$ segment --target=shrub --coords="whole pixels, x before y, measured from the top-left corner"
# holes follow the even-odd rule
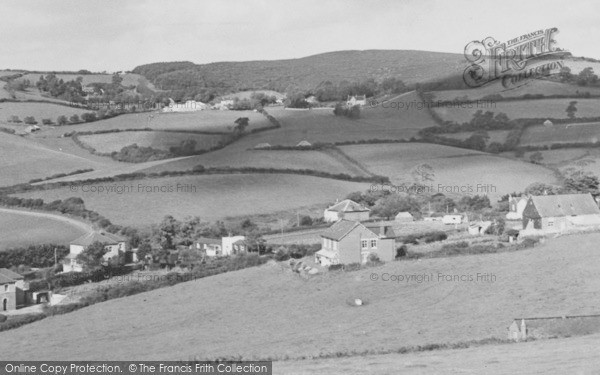
[[[24,123],[30,125],[34,125],[38,123],[33,116],[28,116],[24,118]]]
[[[397,259],[403,257],[405,257],[407,254],[407,247],[406,245],[402,245],[396,249],[396,254],[395,258]]]
[[[45,125],[52,125],[53,123],[54,122],[50,119],[47,118],[43,119],[42,120],[42,124]]]
[[[335,265],[330,265],[328,268],[329,271],[334,271],[341,270],[343,269],[343,265],[341,264],[333,264]]]
[[[7,319],[8,318],[4,315],[0,314],[0,323],[2,323],[6,321]]]
[[[423,237],[423,239],[425,243],[429,243],[438,241],[442,241],[447,239],[447,235],[446,233],[441,231],[436,231],[438,232],[433,232]]]

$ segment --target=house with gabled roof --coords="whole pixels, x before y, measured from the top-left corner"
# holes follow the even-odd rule
[[[324,212],[324,218],[326,222],[335,222],[342,219],[353,221],[365,221],[369,219],[370,213],[370,209],[349,199],[346,199],[327,208]]]
[[[299,142],[295,147],[300,147],[298,148],[307,147],[312,147],[312,144],[306,140],[303,140]]]
[[[15,310],[17,307],[25,304],[25,284],[23,276],[8,269],[4,268],[0,268],[0,312]]]
[[[510,194],[508,200],[509,207],[509,211],[506,215],[507,220],[522,220],[522,215],[528,200],[528,196],[513,197]]]
[[[590,193],[585,194],[575,194],[532,196],[529,199],[523,211],[523,217],[522,222],[524,231],[540,231],[550,233],[561,232],[570,229],[579,227],[600,226],[600,209]]]
[[[409,212],[400,212],[396,215],[394,220],[397,222],[410,222],[414,221],[414,219],[413,215]]]
[[[125,253],[126,249],[126,239],[117,235],[107,232],[90,232],[74,240],[70,244],[70,252],[63,261],[63,272],[83,272],[83,265],[77,259],[78,255],[82,253],[87,247],[96,242],[100,242],[104,245],[106,252],[102,258],[107,262],[119,257],[119,252]]]
[[[346,104],[349,107],[353,107],[351,106],[358,105],[362,106],[366,105],[366,95],[361,95],[363,96],[358,95],[352,96],[348,95],[348,98]]]
[[[222,255],[222,239],[209,238],[205,237],[199,237],[194,243],[194,248],[202,252],[208,256],[213,257]]]
[[[383,261],[392,261],[395,257],[395,240],[396,236],[391,226],[380,223],[374,223],[364,224],[357,221],[340,220],[322,232],[322,249],[315,253],[315,262],[325,266],[337,264],[364,263],[369,259],[369,255],[373,254]]]

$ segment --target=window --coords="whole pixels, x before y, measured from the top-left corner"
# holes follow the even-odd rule
[[[377,247],[377,239],[371,239],[370,243],[370,247],[374,249],[378,248]]]
[[[554,218],[549,218],[548,221],[547,226],[550,227],[554,225]]]
[[[333,241],[333,250],[338,250],[338,243],[337,241]]]
[[[4,291],[7,292],[8,290],[8,284],[5,284],[4,287]]]
[[[361,248],[363,249],[367,249],[368,247],[368,241],[366,240],[361,240]]]

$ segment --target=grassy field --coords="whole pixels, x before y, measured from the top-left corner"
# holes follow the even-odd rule
[[[490,199],[515,191],[523,190],[527,186],[534,182],[554,182],[555,178],[550,170],[540,166],[491,155],[475,151],[431,144],[408,143],[404,144],[362,145],[343,146],[341,148],[347,155],[361,163],[374,173],[387,176],[396,184],[412,181],[411,170],[418,165],[425,163],[430,165],[434,171],[434,179],[431,183],[433,193],[448,193],[448,189],[466,189],[472,187],[471,194],[484,194],[484,190],[477,190],[477,184],[485,185],[489,184],[495,186],[495,191],[489,190]]]
[[[52,190],[39,191],[20,195],[21,196],[40,198],[49,201],[76,196],[83,198],[87,208],[98,212],[117,224],[137,226],[144,226],[160,222],[165,215],[171,215],[182,220],[187,216],[198,216],[205,220],[213,221],[227,217],[269,213],[284,210],[293,210],[299,207],[320,203],[324,204],[345,196],[351,192],[366,190],[369,185],[365,183],[357,183],[305,176],[269,174],[234,174],[226,175],[186,176],[174,178],[147,179],[114,183],[103,183],[81,186],[74,192],[68,187]],[[116,191],[99,193],[90,191],[101,186],[108,188],[118,186],[123,189],[121,195]],[[133,188],[126,190],[124,186]]]
[[[28,126],[27,124],[21,123],[20,124],[8,123],[8,118],[14,115],[19,117],[22,122],[26,116],[33,116],[41,127],[41,119],[48,118],[55,122],[57,118],[62,115],[69,117],[75,114],[80,115],[88,111],[78,108],[52,104],[48,103],[27,103],[5,102],[0,104],[0,126],[8,127],[21,128]]]
[[[39,244],[49,244],[47,243],[68,245],[69,242],[87,232],[83,223],[78,226],[60,217],[52,217],[49,215],[34,216],[31,212],[22,212],[0,209],[0,251],[10,248]]]
[[[420,129],[437,125],[429,115],[426,110],[414,108],[409,109],[385,108],[381,106],[373,108],[366,106],[361,109],[361,115],[359,119],[353,120],[340,116],[335,116],[332,109],[294,110],[287,110],[281,107],[268,108],[268,111],[281,122],[282,128],[264,134],[261,141],[276,145],[295,145],[302,140],[307,140],[312,143],[321,142],[332,142],[355,141],[374,139],[408,139],[416,135]],[[390,106],[394,103],[401,103],[421,102],[416,94],[412,92],[390,99],[386,106]]]
[[[281,264],[271,264],[180,284],[173,287],[101,303],[69,314],[53,317],[4,333],[0,346],[3,355],[14,360],[26,360],[32,352],[41,360],[105,359],[174,360],[205,359],[221,357],[292,359],[301,357],[368,352],[373,354],[406,347],[434,343],[451,343],[492,338],[506,338],[507,328],[515,317],[556,316],[597,313],[600,255],[595,244],[600,240],[600,233],[554,239],[528,250],[484,255],[391,262],[381,266],[348,273],[327,273],[305,280]],[[434,275],[427,281],[395,282],[385,281],[386,275]],[[419,354],[427,368],[434,368],[436,357],[444,351]],[[474,281],[447,281],[445,276],[437,275],[473,275]],[[367,303],[361,307],[348,306],[346,300],[360,297]],[[476,281],[477,274],[494,274],[494,282]],[[84,327],[88,345],[80,345],[81,331],[71,327]],[[51,327],[57,334],[48,337],[47,330]],[[351,359],[339,359],[338,366]],[[120,319],[104,319],[117,315]],[[526,268],[514,267],[525,263]]]
[[[542,94],[546,96],[557,95],[570,95],[574,96],[587,93],[591,95],[600,95],[600,88],[596,87],[585,87],[569,84],[545,80],[528,80],[520,87],[507,89],[499,81],[477,88],[461,90],[449,90],[432,92],[435,100],[447,101],[462,100],[466,97],[470,100],[479,100],[491,95],[500,95],[504,98],[509,98],[520,97],[524,95],[533,95]]]
[[[448,350],[402,354],[370,355],[351,358],[274,362],[272,372],[291,375],[296,374],[363,374],[366,368],[370,373],[385,374],[401,373],[406,374],[477,374],[503,375],[520,373],[553,374],[597,374],[600,367],[600,358],[597,354],[597,348],[600,342],[600,334],[585,336],[503,345],[488,345],[464,349]]]
[[[57,173],[67,173],[72,172],[78,169],[97,168],[103,164],[93,160],[44,146],[21,137],[4,133],[0,133],[0,169],[2,172],[0,175],[0,186],[4,186],[19,183],[27,182],[32,179],[39,178],[44,178]]]
[[[546,127],[542,125],[528,127],[521,138],[520,145],[540,145],[556,143],[564,143],[579,142],[592,143],[600,141],[600,123],[594,123],[566,124],[556,124],[551,127]]]
[[[566,109],[571,101],[577,101],[576,117],[596,117],[600,116],[600,99],[544,99],[540,100],[531,100],[500,102],[491,103],[483,102],[479,105],[473,104],[472,108],[449,107],[441,108],[435,108],[435,110],[443,119],[460,123],[467,122],[471,120],[474,113],[478,110],[487,111],[491,111],[495,113],[505,113],[510,119],[525,118],[567,118]]]
[[[94,148],[97,152],[104,153],[109,153],[115,151],[119,151],[124,147],[132,144],[136,144],[141,147],[150,147],[167,151],[172,147],[179,147],[183,141],[190,139],[196,141],[196,150],[207,150],[218,145],[224,140],[224,136],[220,135],[214,135],[151,131],[137,131],[133,132],[125,132],[98,134],[79,137],[82,142]]]
[[[244,117],[249,117],[249,122],[248,131],[259,128],[271,126],[272,125],[261,113],[250,111],[224,111],[209,110],[190,113],[136,113],[123,115],[100,121],[89,123],[59,127],[45,131],[44,135],[57,137],[67,132],[74,131],[80,132],[119,129],[132,129],[151,128],[156,130],[187,131],[222,132],[230,132],[235,125],[234,122],[237,118]]]

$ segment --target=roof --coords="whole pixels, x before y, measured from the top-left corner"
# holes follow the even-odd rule
[[[318,251],[314,254],[321,256],[331,259],[335,258],[337,255],[338,254],[334,252],[329,250],[322,249]]]
[[[349,199],[346,199],[327,208],[327,211],[344,212],[366,212],[371,210]]]
[[[339,241],[349,233],[356,227],[361,224],[359,222],[353,221],[343,220],[339,220],[322,232],[321,236],[327,238]]]
[[[0,268],[0,284],[13,283],[24,278],[23,276],[8,269],[4,268]]]
[[[260,143],[258,144],[253,148],[257,149],[264,148],[268,148],[273,147],[268,143]]]
[[[365,227],[375,234],[383,238],[395,238],[396,236],[392,227],[393,226],[374,223],[375,224],[364,224]]]
[[[221,239],[210,238],[204,237],[199,237],[195,242],[203,244],[212,244],[221,245],[222,243]]]
[[[399,218],[413,218],[412,214],[411,214],[408,212],[400,212],[394,217]]]
[[[339,241],[356,228],[356,227],[361,226],[365,228],[381,238],[395,238],[396,236],[391,225],[383,225],[379,223],[363,224],[357,221],[339,220],[328,228],[322,232],[321,236],[332,240]]]
[[[313,145],[309,142],[305,140],[304,140],[300,142],[295,146],[298,147],[307,146],[311,146]]]
[[[577,194],[555,195],[534,196],[530,197],[530,200],[534,205],[540,217],[555,217],[577,215],[581,215],[600,214],[600,210],[598,207],[591,194]]]
[[[112,245],[117,244],[121,242],[125,242],[125,239],[119,236],[106,232],[91,232],[80,237],[74,240],[70,243],[71,245],[88,246],[95,242],[99,242],[106,245]]]
[[[545,120],[543,124],[546,125],[552,125],[553,123],[548,119],[546,120]]]

